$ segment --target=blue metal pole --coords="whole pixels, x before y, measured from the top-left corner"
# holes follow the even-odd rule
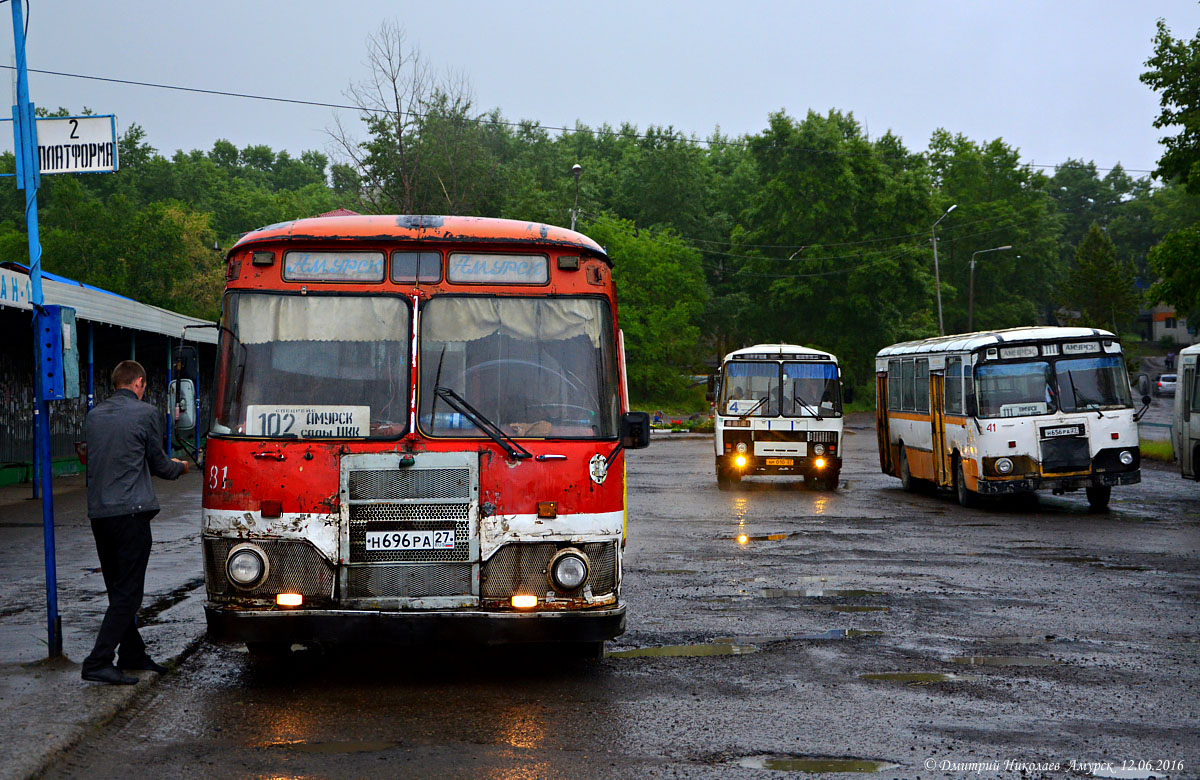
[[[11,8],[17,64],[17,103],[14,120],[15,138],[14,150],[20,160],[18,186],[26,192],[26,214],[30,267],[31,289],[38,360],[34,373],[35,385],[35,430],[41,473],[47,610],[48,654],[52,658],[62,655],[61,619],[58,613],[50,436],[49,425],[49,405],[45,397],[42,375],[45,357],[42,353],[44,341],[41,337],[44,298],[42,289],[41,252],[37,216],[37,196],[40,168],[36,142],[36,124],[29,96],[22,3],[15,0],[9,3]]]
[[[90,413],[94,405],[94,324],[89,321],[88,326],[88,346],[87,367],[88,371],[87,384],[87,408]]]
[[[174,416],[175,409],[174,402],[174,396],[170,391],[171,383],[173,380],[173,358],[171,344],[171,338],[168,336],[166,340],[167,344],[167,397],[167,415],[166,426],[167,442],[165,448],[168,456],[173,456],[173,438]]]

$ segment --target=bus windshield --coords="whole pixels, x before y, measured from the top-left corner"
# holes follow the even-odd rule
[[[421,310],[419,424],[429,436],[482,437],[484,432],[435,392],[439,388],[450,390],[510,436],[534,438],[613,438],[617,435],[618,399],[612,323],[607,301],[597,298],[436,296]]]
[[[394,438],[406,432],[409,389],[408,353],[410,336],[410,307],[404,297],[344,295],[333,296],[232,293],[226,298],[219,374],[224,377],[213,432],[287,438]]]
[[[1062,359],[1055,364],[1061,400],[1061,407],[1064,412],[1070,412],[1129,407],[1133,405],[1123,359],[1114,355],[1094,358]]]
[[[780,371],[779,362],[728,361],[724,366],[721,403],[718,410],[721,414],[735,416],[756,416],[773,417],[779,415],[779,393]]]
[[[978,416],[982,418],[1027,416],[1051,413],[1057,411],[1051,366],[1046,362],[1029,362],[1025,363],[985,364],[975,369],[975,384],[978,400]]]
[[[783,416],[809,416],[813,417],[840,416],[841,408],[837,368],[835,364],[827,362],[804,362],[783,362]]]

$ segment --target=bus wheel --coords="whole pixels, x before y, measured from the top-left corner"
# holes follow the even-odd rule
[[[596,641],[594,642],[570,642],[564,643],[557,649],[560,656],[569,659],[585,661],[594,661],[604,659],[605,641]]]
[[[954,461],[954,484],[958,502],[962,507],[969,508],[974,507],[978,505],[978,494],[970,490],[966,484],[960,459],[956,458]]]
[[[840,472],[834,469],[823,476],[823,487],[829,491],[837,491],[840,479]]]
[[[917,486],[916,480],[911,474],[905,449],[902,444],[900,448],[899,467],[899,477],[901,480],[903,489],[908,492],[916,492]]]
[[[1107,510],[1111,495],[1111,486],[1095,486],[1086,488],[1086,494],[1091,511],[1096,512],[1102,512]]]
[[[718,468],[716,473],[718,489],[722,491],[726,491],[734,489],[736,485],[740,482],[741,475]]]

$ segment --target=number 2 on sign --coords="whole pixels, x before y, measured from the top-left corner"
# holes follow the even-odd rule
[[[220,480],[218,483],[218,467],[214,464],[210,469],[208,488],[215,489],[219,487],[224,487],[227,481],[227,466],[220,469]]]

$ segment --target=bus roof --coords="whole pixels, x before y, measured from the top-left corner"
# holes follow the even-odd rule
[[[791,344],[759,344],[730,352],[726,355],[723,362],[733,359],[761,359],[782,360],[801,355],[810,360],[816,359],[837,362],[836,357],[831,353],[821,350],[804,346]]]
[[[354,240],[377,241],[382,240],[425,241],[443,243],[476,243],[525,244],[569,248],[588,252],[612,264],[603,247],[585,235],[574,231],[541,223],[495,218],[458,216],[406,215],[356,215],[300,219],[266,226],[245,234],[229,252],[264,242],[330,240]]]
[[[1099,337],[1117,339],[1112,332],[1099,329],[1078,327],[1036,326],[942,336],[894,344],[879,351],[876,357],[923,353],[968,352],[987,346],[1035,341],[1062,340]]]
[[[1192,345],[1184,348],[1180,350],[1180,355],[1200,355],[1200,342]]]

